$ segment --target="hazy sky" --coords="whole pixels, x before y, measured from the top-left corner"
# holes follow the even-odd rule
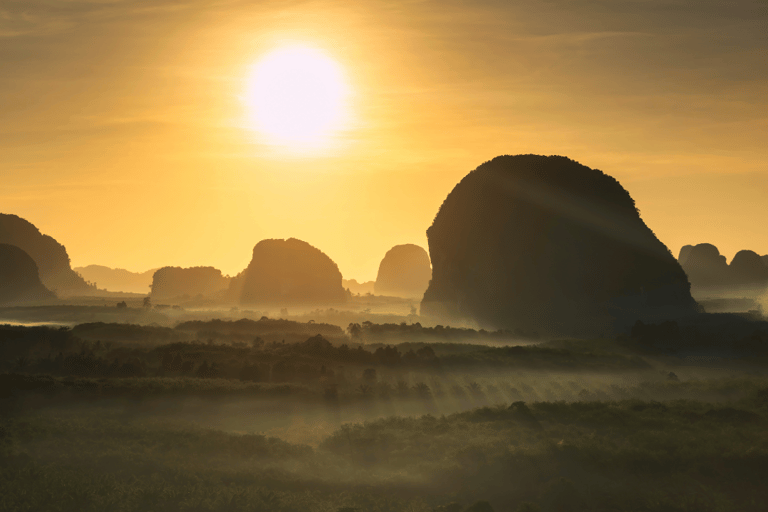
[[[1,0],[0,5],[0,212],[21,215],[66,246],[74,266],[100,264],[140,271],[154,267],[212,265],[231,275],[244,269],[260,239],[297,237],[319,248],[337,262],[345,278],[374,279],[381,258],[392,245],[412,242],[426,247],[426,232],[445,196],[465,174],[496,155],[526,153],[564,155],[616,177],[635,199],[645,221],[676,256],[682,244],[712,242],[729,258],[742,247],[768,254],[768,2],[764,0],[725,0],[375,1],[317,1]],[[325,151],[302,153],[271,145],[248,121],[243,96],[251,68],[265,54],[286,44],[302,44],[322,51],[341,66],[351,90],[348,123]]]

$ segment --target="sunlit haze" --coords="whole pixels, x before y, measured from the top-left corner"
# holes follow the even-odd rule
[[[435,2],[345,1],[280,2],[56,1],[6,1],[0,8],[0,211],[21,216],[66,246],[74,267],[97,264],[139,271],[166,266],[212,265],[233,276],[244,269],[258,240],[296,237],[322,250],[337,263],[345,279],[372,280],[385,253],[399,243],[427,247],[426,231],[448,193],[462,177],[482,163],[503,154],[563,155],[616,177],[635,200],[645,222],[676,256],[682,245],[713,242],[729,260],[740,248],[768,254],[766,195],[768,191],[768,80],[765,2],[698,2],[690,8],[673,1]]]

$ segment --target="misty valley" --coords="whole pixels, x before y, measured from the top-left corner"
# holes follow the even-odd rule
[[[95,265],[72,268],[65,246],[18,215],[0,214],[0,511],[293,511],[346,512],[763,511],[768,498],[768,326],[763,307],[768,296],[768,258],[745,248],[728,263],[713,244],[685,245],[676,258],[642,219],[631,196],[612,176],[560,156],[517,155],[496,157],[466,175],[448,195],[427,232],[428,250],[414,244],[397,245],[382,256],[376,281],[347,280],[329,255],[298,238],[258,240],[248,266],[232,277],[213,267],[160,267],[141,273]]]

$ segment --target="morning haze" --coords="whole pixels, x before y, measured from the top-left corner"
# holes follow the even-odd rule
[[[704,2],[689,10],[673,2],[539,2],[523,5],[495,2],[390,3],[301,2],[284,4],[123,2],[89,3],[6,2],[0,19],[2,120],[3,205],[10,211],[67,240],[74,267],[95,263],[139,272],[169,264],[180,266],[213,265],[229,275],[242,269],[254,239],[293,236],[322,247],[336,260],[345,277],[374,280],[381,253],[400,243],[426,244],[424,228],[455,181],[480,162],[504,153],[562,154],[610,172],[631,189],[645,217],[673,252],[692,241],[719,240],[720,249],[731,258],[767,215],[750,199],[765,191],[766,72],[764,62],[766,13],[760,2]],[[308,155],[263,144],[250,127],[242,98],[249,71],[261,55],[287,42],[319,48],[341,65],[351,89],[351,120],[335,135],[333,149]],[[216,247],[204,241],[216,237]]]
[[[768,473],[768,241],[767,234],[768,13],[762,0],[714,2],[574,0],[498,1],[252,1],[9,0],[0,9],[0,509],[45,510],[362,512],[763,511]]]

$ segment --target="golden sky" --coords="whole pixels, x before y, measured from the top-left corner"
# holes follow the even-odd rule
[[[391,246],[410,242],[426,247],[426,232],[445,196],[465,174],[496,155],[526,153],[564,155],[616,177],[635,199],[645,221],[676,256],[682,244],[712,242],[729,258],[743,247],[768,255],[768,6],[764,0],[681,0],[415,1],[324,1],[4,0],[0,12],[0,211],[22,216],[66,246],[74,266],[99,264],[139,271],[155,267],[211,265],[233,275],[247,266],[253,246],[261,239],[297,237],[321,249],[337,263],[345,278],[374,279],[381,258]],[[348,122],[325,151],[301,153],[273,145],[249,125],[243,98],[250,70],[267,52],[296,43],[320,50],[342,68],[351,91]]]

